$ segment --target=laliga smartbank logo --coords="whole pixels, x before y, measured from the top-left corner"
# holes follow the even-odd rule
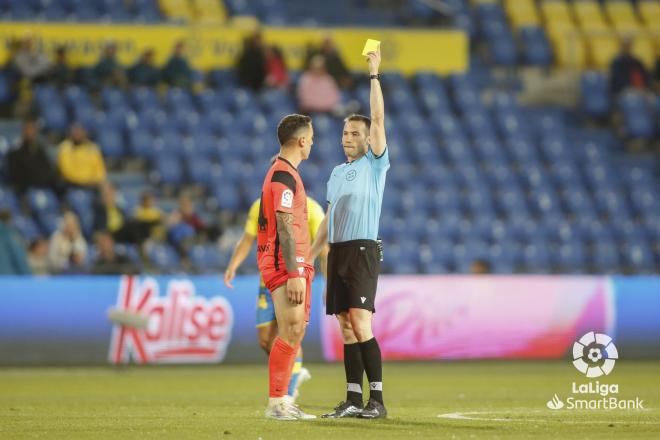
[[[619,409],[623,410],[644,409],[642,400],[637,397],[633,399],[619,399],[619,386],[616,382],[611,384],[598,381],[590,381],[586,383],[572,383],[571,394],[565,402],[556,394],[545,404],[550,410],[559,410],[564,408],[568,410],[595,410],[604,409],[609,410]],[[588,378],[595,378],[610,374],[613,370],[619,355],[611,337],[601,333],[596,333],[592,331],[584,335],[572,345],[573,364],[577,370]]]

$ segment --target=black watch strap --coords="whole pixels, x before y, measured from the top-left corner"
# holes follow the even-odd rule
[[[370,75],[370,79],[375,79],[380,80],[380,74],[376,74],[374,75]]]

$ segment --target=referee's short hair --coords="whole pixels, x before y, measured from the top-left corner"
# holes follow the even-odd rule
[[[344,123],[346,123],[350,121],[356,121],[363,122],[366,128],[367,132],[369,132],[371,124],[371,121],[369,117],[359,114],[355,114],[355,113],[348,116],[344,119]]]
[[[295,114],[291,114],[284,117],[279,123],[277,129],[277,134],[280,145],[284,145],[291,140],[295,138],[301,128],[307,127],[312,121],[311,117],[305,115]]]

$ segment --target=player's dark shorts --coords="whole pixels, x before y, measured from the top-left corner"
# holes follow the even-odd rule
[[[378,276],[380,272],[380,261],[377,242],[370,240],[354,240],[340,243],[331,243],[328,258],[328,270],[326,309],[326,314],[333,315],[346,311],[350,308],[360,308],[375,312],[374,306],[377,287]]]

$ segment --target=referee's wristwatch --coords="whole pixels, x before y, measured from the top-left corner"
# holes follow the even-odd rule
[[[371,80],[375,79],[380,80],[380,74],[371,74],[370,77]]]

